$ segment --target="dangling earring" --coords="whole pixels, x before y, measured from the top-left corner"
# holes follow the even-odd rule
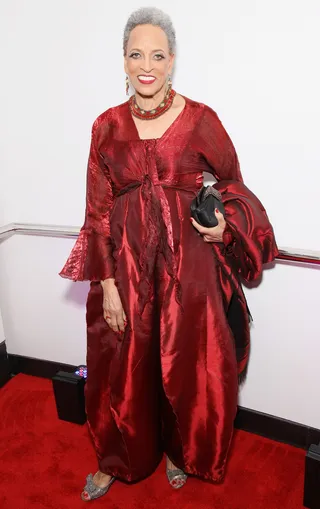
[[[168,77],[168,91],[169,93],[172,88],[172,79],[170,75]]]
[[[127,75],[126,77],[126,94],[128,97],[129,93],[129,79]]]

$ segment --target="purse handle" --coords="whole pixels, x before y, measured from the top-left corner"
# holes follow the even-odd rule
[[[222,196],[220,192],[212,186],[210,185],[208,185],[205,189],[203,196],[203,200],[204,199],[209,195],[211,194],[213,195],[220,201],[222,200]]]

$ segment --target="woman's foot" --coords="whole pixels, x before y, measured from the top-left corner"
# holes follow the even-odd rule
[[[112,484],[115,480],[115,478],[109,475],[105,474],[100,471],[97,471],[94,476],[91,474],[88,475],[86,479],[87,482],[81,494],[82,500],[87,501],[95,499],[100,497],[106,494]]]
[[[166,471],[169,483],[174,489],[178,489],[184,486],[186,482],[187,478],[187,474],[185,474],[182,470],[177,468],[172,462],[169,458],[167,458]]]

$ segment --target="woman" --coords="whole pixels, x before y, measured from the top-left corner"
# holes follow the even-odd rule
[[[249,347],[249,324],[248,311],[239,280],[240,276],[248,281],[260,277],[263,263],[272,261],[278,253],[272,228],[262,204],[243,184],[236,152],[216,113],[206,105],[195,102],[172,91],[170,76],[174,65],[175,35],[170,19],[158,9],[149,8],[136,11],[128,20],[124,34],[124,68],[135,92],[128,101],[101,114],[93,125],[87,177],[87,196],[85,221],[77,241],[60,275],[71,279],[91,281],[87,304],[87,358],[88,376],[85,388],[87,420],[98,459],[99,471],[88,475],[82,498],[89,501],[106,493],[115,479],[135,481],[152,473],[166,452],[168,480],[174,488],[182,488],[189,473],[216,482],[223,479],[237,407],[238,377],[246,369]],[[190,203],[203,184],[202,171],[210,171],[218,182],[215,186],[222,194],[226,212],[225,218],[216,208],[218,227],[204,228],[190,218]]]

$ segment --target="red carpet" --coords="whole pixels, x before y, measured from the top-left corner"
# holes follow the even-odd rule
[[[213,485],[191,477],[183,489],[175,491],[168,485],[164,472],[164,462],[150,478],[132,486],[116,482],[106,496],[91,502],[83,502],[79,497],[87,473],[96,471],[96,461],[86,427],[61,421],[57,417],[51,381],[21,374],[16,376],[0,390],[1,439],[0,452],[0,509],[72,509],[88,507],[115,509],[235,509],[302,509],[304,465],[304,451],[240,431],[236,431],[226,479],[223,485]]]

